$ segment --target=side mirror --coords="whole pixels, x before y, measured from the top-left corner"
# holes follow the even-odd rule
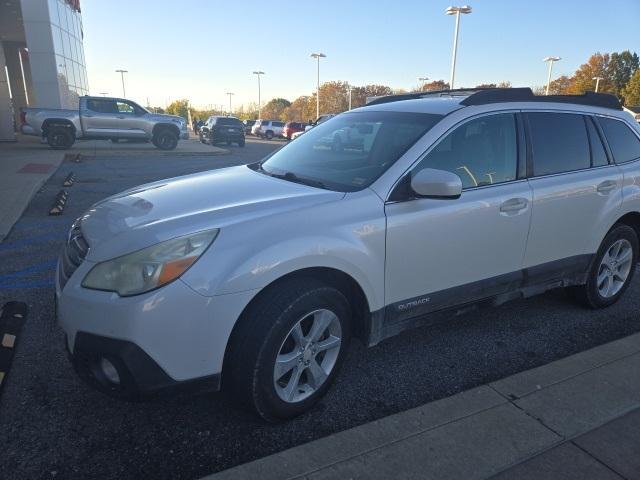
[[[412,175],[410,184],[413,191],[417,196],[426,198],[449,199],[455,199],[460,197],[462,192],[462,182],[459,176],[451,172],[437,169],[426,168]]]

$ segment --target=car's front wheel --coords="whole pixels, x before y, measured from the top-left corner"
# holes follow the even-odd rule
[[[639,241],[634,229],[624,224],[620,224],[613,227],[606,236],[602,243],[589,272],[586,284],[577,288],[575,292],[579,300],[591,308],[601,308],[611,305],[617,301],[628,287],[635,271],[638,258]]]
[[[280,283],[262,294],[249,309],[232,337],[228,376],[234,394],[267,421],[277,421],[297,416],[312,407],[325,393],[336,376],[345,355],[350,338],[351,324],[351,311],[348,301],[340,291],[312,279],[299,280]]]
[[[164,128],[155,133],[152,139],[152,143],[158,148],[162,150],[172,150],[176,148],[178,144],[178,135],[174,132],[168,128]]]

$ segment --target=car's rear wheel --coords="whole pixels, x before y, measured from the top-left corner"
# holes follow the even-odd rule
[[[153,137],[152,141],[154,145],[158,148],[162,150],[172,150],[176,148],[178,143],[178,135],[174,132],[169,129],[165,128],[156,132]]]
[[[75,141],[75,137],[70,127],[61,127],[53,127],[48,130],[46,136],[48,145],[53,149],[61,150],[68,149],[73,145]]]
[[[271,131],[267,131],[265,135],[266,139],[271,140],[273,139],[274,135],[275,134]]]
[[[312,279],[299,279],[278,284],[262,294],[243,317],[231,340],[227,377],[231,383],[231,390],[242,401],[267,421],[276,421],[291,418],[308,410],[324,395],[334,379],[344,358],[350,338],[351,311],[348,301],[340,291]]]
[[[613,227],[603,241],[600,247],[589,272],[586,284],[575,289],[576,296],[586,305],[592,308],[602,308],[613,304],[620,298],[628,287],[634,273],[638,259],[639,239],[633,228],[620,224]]]

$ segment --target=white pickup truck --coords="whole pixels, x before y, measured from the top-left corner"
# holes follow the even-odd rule
[[[22,134],[42,136],[53,149],[69,149],[77,139],[109,139],[115,141],[122,139],[151,141],[158,149],[171,150],[176,148],[179,139],[189,139],[186,120],[178,116],[152,113],[130,100],[116,98],[81,96],[78,110],[24,108],[21,112],[21,130]]]

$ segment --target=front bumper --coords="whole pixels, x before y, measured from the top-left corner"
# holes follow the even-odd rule
[[[60,275],[56,273],[56,314],[58,323],[66,334],[67,346],[78,373],[98,388],[114,393],[145,393],[194,382],[207,384],[210,390],[219,388],[225,350],[233,327],[247,304],[255,296],[255,291],[209,297],[201,296],[179,279],[157,290],[133,297],[120,297],[115,293],[92,290],[81,287],[80,283],[94,264],[85,260],[61,288]],[[122,380],[120,387],[105,384],[96,366],[103,356],[115,366]]]

